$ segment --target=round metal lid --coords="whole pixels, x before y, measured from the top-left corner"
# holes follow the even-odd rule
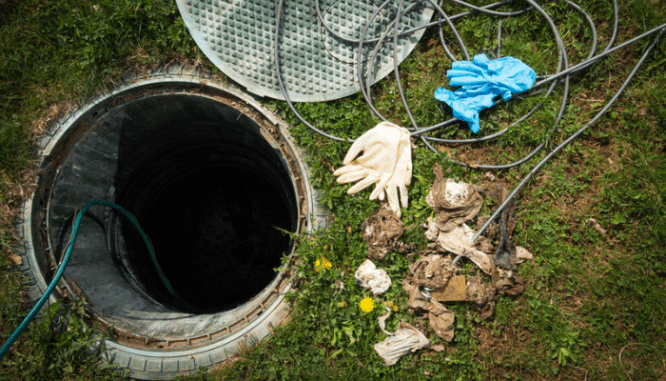
[[[177,4],[184,21],[195,41],[205,54],[221,71],[256,95],[285,100],[279,86],[274,63],[274,49],[275,27],[278,3],[272,0],[177,0]],[[358,43],[346,42],[329,32],[320,22],[314,0],[285,0],[283,9],[279,43],[282,78],[290,99],[299,102],[325,101],[345,97],[360,90],[357,66]],[[384,1],[362,0],[319,0],[320,10],[326,25],[339,36],[354,40],[360,37],[368,21]],[[392,28],[379,50],[371,71],[371,83],[377,82],[394,69]],[[401,17],[399,31],[405,31],[429,23],[434,10],[428,1],[411,6]],[[381,11],[370,27],[365,40],[380,37],[394,21],[398,6],[397,2],[392,2]],[[397,56],[400,63],[405,59],[420,39],[426,29],[421,29],[399,38]],[[362,60],[367,61],[372,53],[376,43],[366,43],[364,48]]]

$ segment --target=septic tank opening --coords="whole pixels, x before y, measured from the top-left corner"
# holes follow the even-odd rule
[[[185,176],[173,182],[155,196],[155,201],[139,212],[143,217],[143,227],[151,239],[161,268],[180,298],[189,305],[185,309],[195,311],[213,311],[227,309],[249,299],[270,283],[276,276],[275,270],[280,264],[280,257],[289,250],[289,238],[281,234],[276,228],[288,229],[292,225],[285,201],[281,199],[275,187],[260,173],[248,169],[222,168],[205,169]],[[154,270],[144,245],[134,233],[130,250],[137,257],[133,264]],[[165,290],[155,271],[149,271],[142,280],[167,303],[176,301]],[[133,227],[124,226],[123,233],[134,232]]]
[[[113,191],[117,203],[133,213],[152,242],[157,262],[177,295],[171,295],[159,275],[141,237],[132,224],[117,214],[110,219],[110,245],[126,276],[152,299],[168,307],[187,312],[210,313],[230,309],[252,298],[274,279],[282,256],[290,251],[290,238],[282,232],[296,230],[298,212],[292,183],[285,163],[258,131],[258,127],[248,128],[247,121],[212,119],[205,113],[194,113],[187,118],[172,116],[166,119],[154,111],[174,109],[203,110],[216,107],[222,115],[226,106],[202,97],[172,95],[148,98],[127,106],[122,121],[118,162],[120,168],[113,182]]]
[[[41,142],[38,188],[26,204],[17,230],[22,234],[24,272],[33,279],[27,293],[34,301],[44,293],[67,245],[76,209],[94,199],[117,203],[135,216],[152,241],[158,262],[179,298],[168,293],[135,230],[125,225],[128,221],[111,209],[98,205],[91,207],[81,221],[76,246],[54,296],[86,298],[88,311],[104,332],[114,332],[105,342],[105,359],[129,370],[133,379],[171,379],[194,370],[223,363],[240,351],[268,336],[289,315],[284,293],[290,290],[294,268],[282,256],[293,256],[294,246],[282,232],[311,233],[326,226],[326,211],[319,206],[317,193],[309,181],[309,171],[284,122],[240,89],[208,81],[208,77],[176,67],[168,67],[95,98],[62,120]]]

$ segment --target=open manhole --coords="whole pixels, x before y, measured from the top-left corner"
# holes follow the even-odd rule
[[[75,249],[60,286],[61,293],[87,298],[94,318],[115,331],[115,339],[105,342],[110,360],[130,370],[132,377],[146,379],[171,379],[178,375],[224,362],[242,348],[265,338],[288,314],[282,294],[289,289],[290,269],[280,259],[294,251],[287,232],[311,232],[325,224],[325,214],[319,209],[304,160],[290,138],[285,124],[243,92],[204,81],[203,77],[164,72],[130,84],[101,97],[69,116],[42,144],[39,182],[34,196],[27,202],[19,229],[23,236],[24,271],[35,280],[30,295],[36,300],[46,288],[67,243],[75,208],[91,200],[102,199],[117,203],[135,216],[152,241],[157,261],[178,296],[171,295],[162,282],[142,240],[127,220],[108,207],[93,206],[84,218]]]

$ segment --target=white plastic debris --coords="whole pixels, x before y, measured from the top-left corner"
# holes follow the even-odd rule
[[[426,238],[431,241],[436,241],[439,235],[439,230],[435,221],[432,217],[428,217],[427,220],[428,223],[426,232],[425,233]]]
[[[386,271],[382,269],[377,269],[373,262],[369,259],[366,259],[355,272],[355,277],[358,285],[366,289],[370,289],[374,296],[380,295],[388,290],[392,283]]]
[[[349,194],[353,194],[373,184],[377,184],[369,198],[383,200],[387,198],[391,209],[400,217],[400,202],[405,209],[408,205],[408,195],[406,186],[410,184],[412,175],[411,146],[409,131],[392,123],[382,122],[359,137],[354,143],[343,160],[344,167],[339,168],[334,172],[334,176],[339,176],[337,180],[340,184],[359,181],[346,192]],[[400,200],[398,196],[398,188],[400,192]],[[362,156],[357,157],[362,152]]]
[[[401,320],[399,327],[394,334],[382,342],[375,344],[374,347],[379,356],[383,358],[387,366],[394,365],[404,355],[415,352],[430,345],[428,338],[411,325]]]

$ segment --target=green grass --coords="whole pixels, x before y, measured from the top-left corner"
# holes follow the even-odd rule
[[[406,309],[407,296],[400,285],[410,263],[405,256],[392,251],[378,266],[386,269],[394,283],[387,293],[375,298],[375,310],[365,315],[357,304],[370,293],[356,286],[353,274],[368,252],[359,226],[379,205],[367,199],[367,190],[354,197],[345,194],[349,186],[338,186],[330,168],[338,168],[350,144],[323,139],[298,122],[282,101],[261,100],[291,124],[293,137],[309,155],[313,181],[332,217],[329,228],[310,237],[299,237],[297,248],[299,287],[287,295],[293,308],[288,324],[276,328],[276,334],[240,355],[238,361],[208,373],[200,371],[190,379],[204,380],[423,379],[483,380],[582,379],[634,380],[664,378],[666,274],[666,158],[666,42],[661,41],[626,92],[600,121],[571,145],[554,157],[517,196],[517,227],[513,241],[533,251],[536,260],[518,266],[526,282],[526,292],[519,297],[497,296],[493,318],[481,321],[474,306],[465,303],[447,305],[456,315],[454,342],[444,343],[432,333],[431,342],[445,344],[443,353],[425,351],[405,357],[392,367],[385,367],[371,345],[386,338],[376,323],[386,301],[401,307],[386,323],[393,330],[400,320],[417,321]],[[189,36],[172,0],[99,1],[93,2],[0,1],[0,150],[0,330],[3,342],[27,311],[20,276],[10,264],[8,254],[16,239],[12,223],[22,196],[20,190],[29,190],[35,138],[68,109],[121,80],[124,75],[148,70],[166,62],[184,62],[215,70]],[[558,131],[549,132],[561,100],[561,87],[549,98],[538,97],[512,101],[482,113],[482,133],[498,132],[541,101],[545,104],[529,119],[495,141],[465,146],[439,146],[453,158],[505,164],[521,158],[546,139],[550,150],[590,120],[612,96],[649,43],[646,39],[610,56],[571,80],[570,98]],[[84,355],[92,336],[76,302],[59,314],[70,315],[71,331],[46,318],[32,324],[13,352],[0,364],[0,379],[22,376],[34,379],[115,379],[123,376],[97,366],[97,357]],[[435,42],[437,34],[429,31],[401,67],[401,79],[417,123],[428,126],[450,116],[450,111],[432,98],[435,88],[447,85],[446,70],[452,65]],[[401,240],[423,250],[427,243],[420,226],[433,213],[423,200],[434,180],[432,164],[441,162],[450,177],[479,184],[486,172],[447,165],[440,153],[434,154],[415,139],[413,180],[410,188],[410,207],[402,212],[407,229]],[[534,14],[503,20],[502,54],[518,57],[541,74],[555,71],[556,45],[547,24]],[[376,123],[359,94],[338,101],[296,105],[299,112],[319,129],[353,139]],[[558,26],[573,65],[587,56],[590,31],[584,19],[561,1],[544,5]],[[666,4],[662,1],[627,1],[620,5],[620,43],[666,20]],[[496,18],[474,15],[456,23],[471,55],[495,49]],[[392,74],[372,88],[374,105],[391,121],[409,126]],[[600,0],[581,5],[597,23],[601,51],[611,34],[612,4]],[[525,166],[493,172],[511,190],[545,153],[541,153]],[[435,133],[441,138],[471,138],[468,128],[456,125]],[[331,269],[316,271],[314,262],[323,256],[332,262]],[[461,55],[452,35],[446,34],[454,52]],[[462,9],[447,2],[445,10],[454,13]],[[606,232],[603,236],[589,219],[595,219]],[[344,290],[335,287],[336,280],[344,283]],[[521,3],[502,10],[521,9]]]

